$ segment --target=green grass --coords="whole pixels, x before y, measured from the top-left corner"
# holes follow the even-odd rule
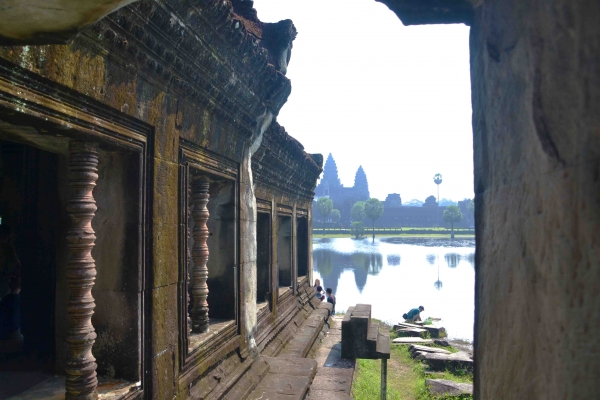
[[[425,379],[446,379],[466,383],[472,383],[472,374],[464,371],[448,371],[431,374],[425,374],[426,367],[421,363],[411,358],[407,345],[392,345],[391,352],[391,357],[388,361],[387,400],[436,400],[457,399],[457,397],[436,397],[430,394],[425,384]],[[358,364],[358,369],[352,385],[352,395],[355,400],[375,400],[380,398],[380,388],[381,360],[367,360],[359,359]],[[459,351],[451,347],[441,347],[453,352]],[[472,396],[463,396],[459,399],[472,399]],[[395,333],[391,332],[391,338],[398,337]]]

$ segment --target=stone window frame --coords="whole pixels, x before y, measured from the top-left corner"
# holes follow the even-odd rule
[[[180,380],[191,383],[197,376],[197,367],[198,363],[209,365],[213,364],[221,358],[239,346],[240,339],[239,332],[239,278],[239,190],[239,163],[226,158],[180,138],[179,147],[178,226],[178,260],[179,277],[178,282],[178,331]],[[189,352],[188,311],[188,254],[190,250],[188,244],[189,231],[188,222],[190,213],[188,192],[191,184],[191,178],[195,175],[203,175],[212,179],[225,180],[231,181],[234,185],[235,195],[235,249],[234,288],[235,320],[233,325],[206,339],[195,349]],[[210,316],[210,301],[209,303],[209,318]]]
[[[114,109],[95,99],[55,82],[51,82],[35,73],[0,58],[0,113],[8,115],[4,121],[10,121],[12,114],[21,126],[26,119],[38,129],[40,137],[46,134],[59,133],[54,137],[62,139],[66,142],[73,140],[96,143],[103,148],[107,148],[140,154],[140,216],[139,249],[140,255],[138,278],[140,294],[138,345],[140,349],[138,363],[140,370],[140,385],[119,399],[143,398],[147,388],[152,386],[151,365],[152,357],[150,344],[152,323],[150,311],[152,286],[151,270],[152,262],[152,232],[154,157],[155,128],[145,122]],[[15,104],[20,104],[19,108],[15,110]]]

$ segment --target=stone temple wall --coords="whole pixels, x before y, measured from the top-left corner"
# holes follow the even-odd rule
[[[290,20],[271,25],[258,20],[251,2],[237,0],[143,1],[109,1],[99,8],[80,1],[45,2],[37,26],[23,16],[42,4],[33,0],[0,10],[0,143],[17,143],[60,155],[59,172],[62,215],[69,198],[71,143],[85,141],[99,144],[99,171],[94,193],[98,209],[95,213],[96,244],[92,252],[97,286],[91,291],[96,299],[96,313],[90,320],[97,325],[98,372],[138,383],[126,398],[184,399],[195,393],[214,397],[227,390],[268,343],[286,341],[278,336],[293,320],[303,319],[295,300],[300,286],[307,286],[310,276],[296,277],[297,247],[295,235],[289,247],[293,279],[291,287],[278,293],[274,277],[269,281],[270,305],[257,308],[256,233],[257,203],[263,211],[291,218],[292,236],[298,224],[310,224],[310,207],[316,181],[322,170],[322,157],[308,155],[299,143],[273,122],[292,89],[285,73],[295,29]],[[211,266],[217,283],[228,286],[222,299],[226,322],[192,349],[187,331],[187,302],[190,264],[186,239],[189,235],[190,195],[204,177],[210,181],[212,219],[208,224],[215,235],[208,241],[221,265]],[[62,233],[56,238],[59,256],[56,280],[56,372],[70,355],[66,337],[70,334],[66,313],[69,280],[66,265],[69,253]],[[73,7],[60,23],[53,23],[62,16],[52,11],[51,7]],[[23,18],[22,30],[5,23],[9,18]],[[208,305],[221,289],[216,285],[208,295]],[[121,357],[120,363],[108,366],[107,357]],[[92,160],[95,145],[83,146]],[[228,378],[219,383],[226,365],[237,369],[225,371]]]
[[[520,1],[515,0],[445,1],[383,0],[407,24],[464,22],[471,25],[470,45],[473,118],[477,250],[476,254],[475,397],[481,399],[590,399],[598,397],[597,373],[600,369],[600,224],[600,65],[600,3],[594,0],[577,1],[555,0]]]

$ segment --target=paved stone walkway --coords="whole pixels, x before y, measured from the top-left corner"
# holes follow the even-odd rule
[[[317,372],[310,389],[308,399],[346,400],[351,399],[351,389],[355,366],[355,360],[341,359],[341,324],[343,317],[332,317],[332,326],[322,342],[316,353],[314,358],[317,363]]]

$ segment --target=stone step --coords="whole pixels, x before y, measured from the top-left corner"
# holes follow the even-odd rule
[[[305,320],[289,343],[286,345],[279,355],[283,357],[305,357],[308,353],[322,329],[325,322],[328,319],[330,311],[326,306],[317,309]]]
[[[267,357],[261,356],[261,358],[269,367],[266,375],[246,399],[249,400],[284,399],[289,400],[301,400],[305,398],[315,375],[317,370],[317,364],[315,360],[303,358],[291,357]]]

